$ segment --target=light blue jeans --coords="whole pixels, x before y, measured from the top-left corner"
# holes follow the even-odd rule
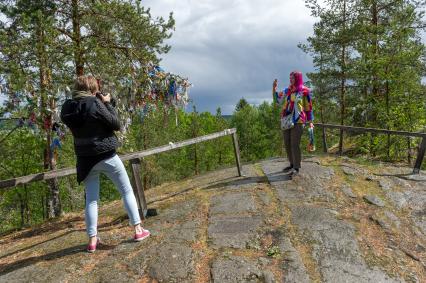
[[[123,199],[124,205],[130,220],[130,225],[136,225],[141,223],[137,204],[129,178],[122,162],[118,155],[112,157],[101,161],[94,166],[84,181],[86,194],[85,218],[86,226],[86,230],[89,237],[93,237],[97,235],[98,205],[100,185],[99,179],[100,173],[105,174],[114,184],[119,191]]]

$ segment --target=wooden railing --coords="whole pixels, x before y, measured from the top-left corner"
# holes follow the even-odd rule
[[[140,176],[141,172],[141,158],[179,148],[230,135],[232,135],[233,146],[238,173],[239,176],[242,176],[242,169],[236,128],[231,129],[228,129],[215,133],[175,143],[171,142],[167,145],[162,146],[138,152],[125,154],[120,156],[121,161],[130,161],[132,173],[132,185],[138,204],[141,213],[141,217],[145,218],[148,210],[145,195]],[[37,181],[43,181],[68,176],[76,173],[76,168],[66,168],[64,169],[54,170],[15,178],[6,180],[0,180],[0,190],[11,189],[17,186]]]
[[[426,133],[416,132],[397,131],[391,130],[371,128],[359,127],[340,125],[331,124],[315,123],[314,125],[322,128],[323,130],[322,140],[323,144],[324,152],[328,152],[327,145],[326,135],[325,128],[334,129],[339,129],[343,131],[355,132],[364,133],[373,133],[380,134],[397,135],[409,137],[418,137],[422,138],[422,139],[416,160],[413,170],[413,174],[419,174],[422,163],[425,155],[426,147]]]

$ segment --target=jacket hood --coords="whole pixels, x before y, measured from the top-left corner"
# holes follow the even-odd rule
[[[91,108],[95,102],[96,97],[90,96],[92,97],[84,97],[80,99],[71,99],[66,101],[62,107],[61,116],[62,121],[70,128],[77,128],[82,126],[85,122],[89,113],[90,113]]]

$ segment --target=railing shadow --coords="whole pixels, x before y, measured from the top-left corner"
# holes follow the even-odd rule
[[[19,249],[4,255],[0,256],[0,260],[19,253],[26,251],[38,246],[60,238],[66,236],[75,232],[84,232],[86,229],[73,229],[62,234],[46,240],[37,243],[24,248]],[[113,227],[126,221],[128,218],[127,214],[123,214],[125,215],[120,216],[109,222],[98,225],[98,230],[104,232],[112,229]],[[41,234],[41,233],[52,232],[51,230],[39,228],[36,234],[33,234],[31,230],[27,232],[23,235],[20,235],[11,239],[10,241],[4,242],[1,244],[6,244],[14,240]],[[104,249],[108,246],[102,243],[100,249],[104,248]],[[82,222],[83,218],[79,217],[76,217],[72,220],[80,219]],[[54,229],[57,230],[59,229]],[[0,269],[1,271],[1,266]]]
[[[277,172],[273,172],[275,173],[268,174],[268,181],[270,182],[274,182],[291,181],[292,179],[292,175],[287,173],[281,172],[283,171],[279,171]]]
[[[181,195],[195,189],[208,190],[212,190],[224,187],[239,186],[253,184],[265,183],[281,181],[292,181],[291,175],[285,173],[281,171],[270,174],[269,173],[269,177],[264,176],[244,177],[229,177],[208,186],[202,187],[197,186],[193,186],[178,192],[171,193],[161,198],[157,198],[146,203],[151,204],[169,199],[179,195]]]
[[[0,276],[4,275],[17,270],[37,263],[43,261],[50,261],[69,256],[80,253],[86,253],[86,244],[82,244],[67,248],[47,254],[39,256],[30,257],[4,265],[0,265]],[[77,231],[81,231],[82,229],[79,230],[69,231],[68,232],[56,237],[29,247],[27,247],[9,254],[2,256],[0,259],[24,251],[41,244],[58,238]],[[98,245],[97,250],[102,251],[106,251],[111,250],[117,247],[119,245],[112,245],[101,243]]]
[[[47,240],[42,241],[36,244],[14,251],[4,255],[0,256],[0,259],[2,259],[18,253],[25,251],[38,246],[45,243],[49,242],[67,235],[78,231],[83,231],[83,229],[79,229],[81,230],[76,230],[68,231],[62,234],[55,237],[51,238]]]
[[[267,182],[266,178],[263,176],[256,176],[254,177],[232,177],[224,179],[213,184],[206,186],[200,188],[203,190],[211,190],[223,187],[227,187],[236,186],[246,185],[258,183],[263,183]]]
[[[113,220],[102,224],[98,225],[98,230],[105,231],[109,230],[106,228],[110,228],[116,225],[118,225],[128,220],[128,215],[126,214],[122,214],[124,215],[119,216]]]
[[[395,177],[410,181],[419,182],[426,182],[426,177],[418,174],[409,173],[401,174],[382,174],[374,173],[375,176],[384,177]]]
[[[201,188],[198,186],[192,186],[190,187],[180,191],[171,193],[161,198],[154,199],[150,201],[147,202],[147,204],[151,204],[169,199],[176,196],[180,195],[198,188]],[[214,184],[215,185],[221,183],[225,180],[234,179],[240,177],[228,177]],[[203,186],[201,189],[205,189]]]
[[[245,177],[230,181],[224,181],[207,186],[202,188],[202,190],[209,190],[216,189],[221,187],[240,186],[248,185],[252,184],[261,183],[267,183],[267,178],[264,176],[255,176],[253,177]]]
[[[37,263],[43,261],[51,261],[60,258],[80,253],[84,251],[87,245],[79,245],[71,247],[65,249],[54,252],[44,255],[31,257],[27,258],[4,265],[0,266],[0,276],[4,275],[17,270]]]
[[[193,186],[178,192],[171,193],[161,198],[157,198],[146,203],[151,204],[169,199],[182,194],[186,193],[195,189],[207,190],[211,190],[223,187],[230,186],[236,186],[252,184],[257,183],[267,183],[267,178],[263,176],[257,177],[229,177],[219,181],[211,185],[202,187],[198,186]]]
[[[46,232],[53,233],[69,228],[73,222],[83,221],[85,219],[80,216],[76,216],[75,218],[69,219],[64,220],[59,218],[51,220],[47,225],[46,223],[41,226],[37,228],[33,228],[28,231],[19,233],[19,234],[7,240],[0,241],[0,244],[6,244],[10,242],[24,238],[32,237],[46,233]],[[9,234],[17,232],[18,231],[14,230],[0,235],[2,237],[6,236]]]
[[[82,244],[64,249],[44,255],[31,257],[27,258],[4,265],[0,265],[0,276],[4,275],[22,268],[24,268],[42,261],[50,261],[69,256],[80,253],[86,253],[86,245]],[[102,243],[98,245],[97,250],[110,250],[114,249],[117,245],[107,245]]]

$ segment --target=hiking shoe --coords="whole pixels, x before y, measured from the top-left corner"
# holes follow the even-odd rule
[[[96,251],[97,246],[99,243],[100,242],[100,238],[97,237],[97,240],[95,244],[91,245],[89,244],[87,247],[87,251],[88,253],[92,253]]]
[[[150,236],[150,234],[149,230],[144,229],[143,228],[142,233],[137,233],[135,234],[133,240],[139,242],[137,241],[141,241]]]
[[[299,169],[297,168],[298,169],[293,169],[291,172],[291,176],[294,177],[295,177],[299,175]]]
[[[285,173],[290,172],[293,168],[293,166],[289,165],[291,166],[285,167],[282,171]]]

